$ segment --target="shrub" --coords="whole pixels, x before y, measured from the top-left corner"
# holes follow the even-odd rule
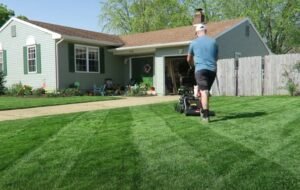
[[[0,72],[0,95],[3,95],[5,92],[5,86],[4,85],[6,81],[5,80],[5,76],[3,72]]]
[[[32,94],[35,96],[40,96],[45,95],[45,91],[46,92],[44,88],[41,87],[41,88],[34,89],[32,90]]]
[[[60,97],[61,95],[59,91],[57,92],[52,92],[48,93],[47,91],[46,95],[48,97]]]
[[[79,89],[80,87],[80,83],[76,81],[76,82],[73,83],[69,85],[69,88],[74,88]]]
[[[68,88],[63,90],[62,90],[60,94],[62,95],[60,96],[81,96],[82,94],[80,90],[76,88]]]
[[[32,87],[28,85],[22,85],[22,83],[20,82],[15,84],[14,84],[9,88],[7,89],[6,94],[12,96],[27,96],[32,95]]]
[[[24,91],[23,94],[21,94],[19,95],[23,96],[21,95],[26,96],[32,95],[32,87],[28,85],[24,85],[23,87]]]
[[[300,61],[297,62],[297,63],[292,66],[286,66],[284,69],[283,77],[285,78],[285,89],[288,90],[289,94],[292,96],[296,95],[296,93],[298,90],[298,86],[297,82],[299,78],[300,70]]]
[[[129,90],[128,88],[126,95],[131,96],[145,96],[146,94],[145,86],[142,85],[142,86],[135,84],[137,85],[131,86],[129,86]]]
[[[24,91],[22,83],[20,82],[21,83],[12,84],[7,90],[7,95],[16,96],[20,96],[21,94],[24,95]]]

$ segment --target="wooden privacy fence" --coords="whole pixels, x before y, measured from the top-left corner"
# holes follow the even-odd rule
[[[218,61],[218,67],[217,78],[213,85],[212,90],[212,95],[231,96],[250,96],[273,95],[285,95],[289,92],[284,88],[287,78],[283,76],[285,70],[287,71],[291,71],[291,69],[296,63],[300,62],[300,54],[286,54],[284,55],[271,55],[263,57],[258,56],[256,57],[250,57],[235,59],[224,59]],[[294,78],[295,79],[300,88],[300,76]],[[299,75],[299,73],[294,73],[294,75]]]

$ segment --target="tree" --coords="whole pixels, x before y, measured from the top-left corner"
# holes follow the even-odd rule
[[[17,17],[17,18],[22,20],[27,21],[29,20],[26,16],[20,15],[18,16]]]
[[[207,21],[214,21],[245,17],[249,17],[253,22],[255,26],[263,37],[267,39],[267,43],[273,53],[287,53],[293,49],[297,51],[300,45],[300,30],[299,26],[300,20],[300,0],[211,0],[108,0],[102,4],[100,17],[104,23],[103,31],[112,32],[119,34],[123,34],[149,31],[186,25],[190,25],[192,22],[195,8],[204,8]]]
[[[14,11],[8,9],[7,6],[6,6],[2,4],[0,4],[0,28],[7,20],[11,19],[9,18],[15,15],[14,12]]]
[[[251,19],[261,35],[267,39],[267,43],[271,50],[275,53],[287,53],[296,46],[299,46],[300,42],[299,35],[300,37],[300,31],[298,26],[297,28],[297,19],[299,11],[300,4],[300,0],[284,0],[286,1],[278,0],[218,0],[219,13],[221,14],[221,18],[224,19],[242,17],[247,17],[251,18]]]
[[[103,31],[116,33],[120,34],[124,34],[149,31],[180,26],[190,24],[192,20],[187,11],[184,3],[180,1],[176,0],[163,0],[165,1],[157,0],[108,0],[101,3],[101,8],[100,19],[104,24]]]

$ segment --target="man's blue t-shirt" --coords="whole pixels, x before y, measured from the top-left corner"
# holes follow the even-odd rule
[[[188,53],[193,56],[194,60],[195,67],[195,71],[203,70],[204,69],[216,72],[217,68],[216,61],[217,63],[218,51],[218,47],[215,40],[207,36],[201,36],[191,42]]]

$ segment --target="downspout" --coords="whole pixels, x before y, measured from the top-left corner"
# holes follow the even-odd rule
[[[58,49],[58,45],[62,42],[63,42],[64,39],[62,38],[57,42],[56,43],[55,48],[56,46],[55,52],[56,50],[55,60],[56,64],[55,62],[56,74],[56,92],[59,88],[59,66],[58,62],[59,64]]]

